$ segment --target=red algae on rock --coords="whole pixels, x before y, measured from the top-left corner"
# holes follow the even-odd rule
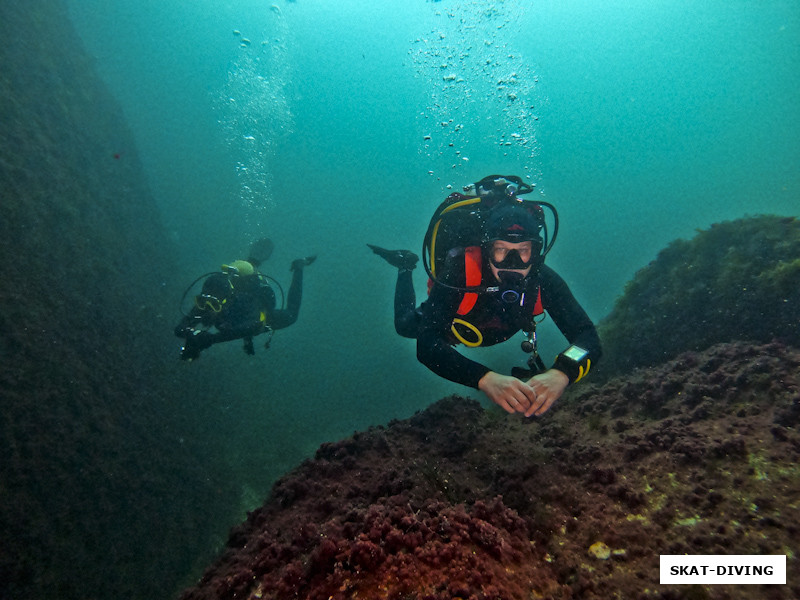
[[[184,598],[263,598],[268,599],[301,598],[321,600],[416,598],[428,600],[448,600],[455,598],[482,600],[527,597],[534,591],[549,597],[560,588],[542,550],[538,550],[529,541],[527,524],[517,513],[504,505],[500,496],[488,502],[477,501],[469,508],[462,504],[454,506],[437,499],[429,499],[417,506],[407,494],[382,499],[365,509],[355,509],[319,525],[300,527],[291,540],[258,539],[248,561],[216,575],[206,592],[187,594]]]
[[[442,600],[459,597],[486,600],[517,596],[533,589],[557,586],[553,575],[540,553],[537,557],[529,541],[525,522],[498,498],[487,504],[478,501],[468,510],[462,505],[453,506],[438,500],[429,500],[417,509],[403,496],[396,496],[372,505],[363,514],[352,514],[345,524],[331,523],[320,532],[320,541],[308,561],[304,561],[308,590],[298,590],[301,597],[324,600],[331,598],[419,598]]]
[[[739,343],[718,345],[702,353],[682,354],[672,362],[597,386],[576,386],[541,420],[525,420],[482,408],[477,402],[459,397],[444,399],[407,420],[355,434],[352,438],[321,447],[318,453],[276,484],[269,501],[232,532],[226,551],[182,600],[222,600],[246,598],[329,600],[390,598],[399,600],[484,599],[498,600],[631,598],[737,600],[757,598],[788,600],[800,597],[800,582],[790,580],[787,586],[662,586],[659,582],[660,554],[786,554],[788,573],[797,572],[800,499],[800,351],[777,344],[758,346]]]

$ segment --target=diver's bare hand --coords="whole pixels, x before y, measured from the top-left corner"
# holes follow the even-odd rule
[[[509,413],[524,413],[530,410],[535,398],[534,392],[530,385],[514,377],[502,375],[489,370],[479,381],[478,388],[492,401]]]
[[[525,411],[525,417],[540,416],[549,410],[556,400],[560,398],[567,386],[569,382],[567,375],[556,369],[550,369],[547,371],[537,375],[528,380],[527,384],[532,390],[534,394],[534,398],[529,406]]]

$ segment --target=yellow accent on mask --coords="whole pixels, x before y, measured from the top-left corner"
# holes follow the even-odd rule
[[[202,311],[209,309],[214,312],[217,313],[221,312],[222,308],[226,301],[224,300],[221,301],[216,297],[204,294],[195,297],[195,306]]]

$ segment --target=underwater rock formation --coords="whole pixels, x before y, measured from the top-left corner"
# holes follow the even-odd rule
[[[60,0],[0,2],[0,103],[0,199],[0,513],[0,596],[3,600],[115,598],[152,599],[183,587],[181,580],[213,542],[206,524],[227,514],[238,490],[208,472],[216,470],[205,440],[198,443],[187,424],[195,410],[196,398],[184,399],[163,359],[175,346],[163,307],[175,304],[164,273],[172,272],[174,251],[163,230],[121,108],[103,85],[70,23],[66,8]]]
[[[226,550],[182,600],[275,599],[417,599],[528,600],[532,598],[790,599],[800,597],[800,581],[790,578],[788,586],[659,586],[660,554],[787,554],[787,573],[799,572],[800,496],[800,351],[777,343],[759,346],[736,343],[717,345],[701,353],[684,353],[674,361],[596,386],[576,385],[543,419],[523,420],[458,396],[442,400],[409,419],[354,434],[351,438],[322,446],[315,456],[277,482],[268,501],[231,533]]]
[[[653,365],[675,357],[681,352],[702,350],[714,344],[735,340],[745,340],[764,343],[777,340],[800,347],[800,220],[793,217],[757,216],[713,225],[690,240],[676,240],[663,249],[654,261],[639,271],[628,284],[609,316],[598,325],[605,354],[597,372],[607,375],[621,374],[635,367]]]

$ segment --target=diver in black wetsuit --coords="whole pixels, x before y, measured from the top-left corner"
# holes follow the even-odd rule
[[[315,256],[294,260],[291,265],[293,275],[285,308],[276,308],[276,295],[270,284],[270,278],[258,272],[258,268],[272,253],[273,245],[269,239],[264,238],[255,242],[251,245],[247,260],[238,260],[223,266],[222,271],[209,274],[203,284],[201,294],[195,297],[193,307],[175,328],[175,336],[185,339],[180,356],[182,360],[192,360],[198,358],[201,351],[217,343],[243,338],[245,353],[254,354],[253,337],[263,333],[270,335],[266,343],[268,347],[273,330],[288,327],[298,319],[302,295],[303,268],[315,260]]]
[[[601,346],[595,327],[560,276],[542,262],[552,243],[546,246],[542,238],[545,217],[535,202],[496,202],[486,218],[480,245],[454,248],[448,252],[439,276],[431,280],[429,298],[417,308],[411,273],[419,258],[408,250],[391,251],[370,245],[374,252],[399,269],[395,295],[395,328],[400,335],[417,339],[417,358],[435,373],[449,380],[481,390],[494,402],[510,413],[519,412],[528,417],[545,413],[569,385],[584,377],[601,356]],[[521,330],[529,334],[526,351],[533,351],[528,370],[516,370],[516,377],[499,374],[459,353],[453,346],[459,343],[472,347],[493,345],[508,340]],[[571,345],[556,357],[553,367],[546,369],[535,350],[535,320],[547,311]],[[514,200],[520,181],[517,177],[489,176],[474,186],[479,197]]]

